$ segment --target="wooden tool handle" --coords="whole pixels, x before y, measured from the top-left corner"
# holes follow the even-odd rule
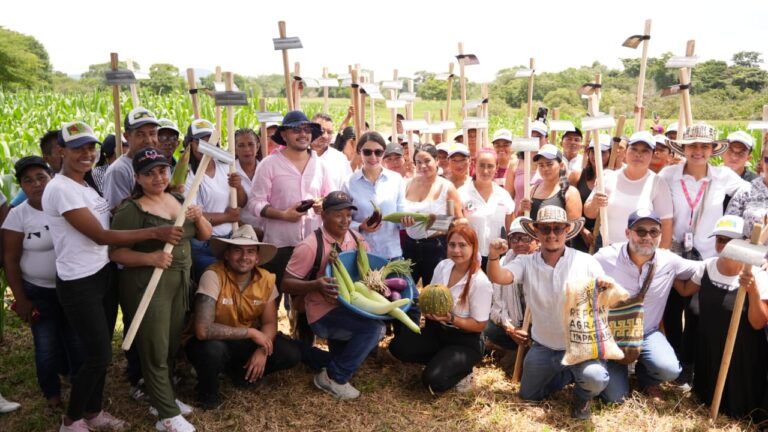
[[[215,117],[214,119],[216,127],[221,130],[222,126],[222,111],[220,106],[215,106]],[[215,71],[215,82],[222,82],[222,70],[220,66],[216,66]]]
[[[531,72],[529,77],[528,84],[527,115],[529,119],[533,119],[533,114],[532,110],[534,81],[534,75],[533,71],[535,68],[535,59],[531,57],[529,64]]]
[[[528,348],[524,346],[518,346],[514,368],[512,378],[512,382],[515,383],[520,382],[525,352]],[[529,340],[531,340],[530,330],[530,326],[532,317],[530,308],[526,307],[524,314],[522,329],[528,333]]]
[[[186,72],[187,74],[187,81],[191,99],[194,119],[200,119],[199,102],[197,91],[194,69],[189,67]]]
[[[230,105],[226,107],[227,117],[227,135],[228,149],[231,155],[235,158],[236,153],[235,134],[234,107]],[[231,72],[224,72],[225,88],[226,91],[232,91],[234,84],[234,74]],[[237,197],[237,189],[230,186],[229,207],[234,208],[238,208]],[[236,173],[236,166],[234,160],[229,169],[230,174]],[[239,222],[232,222],[232,232],[236,231],[239,226]]]
[[[524,151],[524,198],[530,201],[531,197],[531,185],[530,185],[532,173],[531,172],[531,156],[530,151]],[[531,132],[530,130],[531,126],[530,117],[525,117],[523,121],[524,123],[524,134],[526,138],[531,138]],[[526,210],[524,213],[525,217],[530,217],[530,210]]]
[[[718,413],[723,391],[729,368],[741,318],[742,312],[747,290],[747,286],[740,286],[738,290],[734,304],[723,353],[712,401],[710,408],[710,417],[712,421],[716,420]],[[750,266],[746,264],[743,272],[751,272]]]
[[[137,83],[131,83],[129,86],[133,107],[134,108],[140,107],[140,100],[138,94],[137,87]],[[128,71],[134,72],[134,63],[130,58],[126,62]]]
[[[129,350],[137,333],[144,316],[162,275],[164,269],[156,267],[145,290],[126,334],[121,348],[126,351]],[[210,155],[204,154],[183,204],[181,209],[175,220],[174,226],[181,227],[186,219],[186,212],[189,206],[195,199],[206,170],[207,166],[211,159]],[[214,130],[210,142],[213,146],[218,142],[220,131]],[[171,243],[166,243],[163,249],[164,253],[171,253],[174,247]]]
[[[287,48],[282,50],[282,55],[284,74],[286,97],[289,112],[294,110],[292,91],[292,86],[290,76],[288,52]],[[282,39],[286,38],[286,25],[284,21],[279,21],[278,24],[280,38]]]
[[[360,108],[358,104],[359,102],[359,96],[358,98],[359,90],[358,71],[351,66],[349,66],[349,70],[351,77],[352,86],[350,88],[350,95],[351,103],[354,109],[355,113],[352,120],[353,120],[355,138],[358,139],[362,136],[361,130],[362,131],[360,123]]]
[[[604,193],[602,152],[600,147],[599,138],[599,130],[593,130],[593,140],[595,163],[596,178],[595,189],[596,192]],[[608,237],[609,229],[608,231],[607,208],[602,206],[599,211],[601,222],[600,232],[602,237],[602,243],[605,247],[611,243]],[[601,80],[601,74],[597,73],[595,79],[596,86],[593,104],[593,108],[595,113],[599,112],[599,99]]]
[[[122,143],[121,121],[120,106],[120,89],[119,85],[112,85],[112,94],[114,118],[114,126],[116,143]],[[110,65],[112,70],[116,71],[119,65],[117,53],[110,53]],[[115,151],[118,158],[122,155],[122,145],[115,145]]]
[[[617,157],[618,151],[617,149],[618,145],[612,145],[610,153],[609,161],[608,165],[609,169],[618,169],[617,165],[621,166],[622,161],[616,161]],[[614,137],[621,138],[623,134],[626,117],[625,115],[620,115],[618,120],[616,129],[614,133]]]
[[[267,135],[267,129],[266,122],[260,122],[260,145],[262,149],[262,158],[266,158],[269,154],[269,143],[270,139]],[[266,112],[266,100],[263,98],[259,98],[259,108],[261,112]]]
[[[649,40],[646,39],[642,41],[643,48],[640,65],[638,84],[636,92],[635,117],[634,128],[636,132],[644,130],[644,107],[643,109],[645,77],[647,65],[648,47]],[[651,19],[645,20],[644,35],[650,36],[651,28]]]

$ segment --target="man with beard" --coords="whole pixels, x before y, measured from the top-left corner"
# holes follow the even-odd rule
[[[318,113],[313,116],[312,121],[320,125],[321,129],[321,135],[310,144],[311,148],[315,151],[320,158],[327,166],[332,178],[332,186],[334,190],[339,190],[352,174],[351,164],[348,158],[340,151],[330,146],[331,140],[335,135],[332,119],[328,114],[322,113]]]
[[[316,199],[324,196],[333,189],[330,174],[327,167],[310,148],[310,143],[320,137],[322,132],[319,124],[309,121],[302,111],[291,111],[284,118],[283,124],[277,128],[272,138],[276,143],[286,147],[265,158],[258,166],[254,174],[255,179],[248,200],[248,211],[263,218],[265,236],[264,241],[275,245],[278,249],[275,258],[264,268],[276,275],[278,288],[280,286],[284,271],[294,247],[308,235],[320,224],[317,214],[320,210],[318,203],[306,210],[300,207],[303,201]]]
[[[604,269],[607,275],[613,278],[630,293],[630,302],[639,295],[643,297],[643,336],[642,349],[635,368],[638,384],[641,390],[655,400],[661,399],[661,391],[659,386],[662,382],[675,380],[681,371],[681,366],[670,343],[659,329],[667,299],[675,279],[688,280],[701,265],[701,262],[686,260],[666,249],[658,249],[661,237],[661,219],[653,210],[641,209],[629,215],[625,235],[629,242],[615,243],[599,250],[594,256]],[[609,402],[621,402],[630,394],[628,367],[615,361],[608,361],[610,380],[608,385],[601,396]],[[644,286],[648,277],[648,285]]]

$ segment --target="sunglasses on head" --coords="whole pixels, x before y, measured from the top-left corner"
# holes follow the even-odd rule
[[[566,230],[568,226],[560,225],[551,225],[547,224],[545,225],[534,225],[535,229],[540,233],[545,235],[549,235],[550,233],[554,233],[555,235],[559,235],[563,234]]]
[[[372,155],[375,155],[376,157],[380,157],[384,154],[384,150],[378,149],[372,150],[374,149],[362,149],[361,151],[363,155],[364,156],[368,157]]]
[[[657,229],[653,229],[647,230],[642,228],[638,228],[633,230],[638,237],[643,238],[649,235],[650,235],[651,238],[656,238],[660,236],[661,235],[661,231]]]

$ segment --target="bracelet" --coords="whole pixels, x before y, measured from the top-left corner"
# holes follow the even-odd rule
[[[487,261],[496,261],[500,259],[500,257],[495,257],[497,258],[487,258]]]

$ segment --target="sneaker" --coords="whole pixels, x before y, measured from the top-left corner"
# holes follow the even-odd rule
[[[0,413],[9,413],[14,411],[20,408],[20,404],[16,402],[9,401],[4,398],[0,394]]]
[[[682,370],[678,377],[674,380],[674,384],[678,386],[678,389],[686,393],[691,391],[692,388],[691,385],[693,382],[693,366],[689,365],[683,365]]]
[[[472,372],[466,376],[455,385],[455,390],[459,393],[465,393],[469,392],[473,389],[473,385],[472,381],[473,377],[473,373]]]
[[[171,418],[162,419],[156,422],[155,427],[156,431],[179,432],[195,432],[196,430],[194,426],[190,423],[181,415],[176,416]]]
[[[574,396],[571,405],[571,417],[575,419],[584,420],[589,420],[591,417],[591,413],[590,409],[591,405],[591,399],[582,400]]]
[[[128,429],[131,426],[126,422],[117,418],[107,412],[102,410],[97,416],[91,419],[84,419],[87,427],[92,430],[121,431]]]
[[[197,399],[198,405],[204,410],[215,410],[219,408],[222,404],[218,395],[218,394],[199,393]]]
[[[339,384],[329,377],[325,368],[323,368],[314,378],[314,384],[317,388],[322,390],[336,398],[342,400],[349,400],[358,398],[360,396],[360,392],[349,383]]]
[[[662,402],[664,398],[662,391],[659,385],[649,385],[651,386],[643,387],[641,390],[644,394],[654,402]]]
[[[176,404],[180,410],[182,416],[186,416],[192,413],[193,412],[193,408],[177,399],[174,400]],[[159,414],[157,409],[153,407],[150,406],[149,410],[150,414],[154,416],[158,416]]]
[[[86,432],[90,431],[90,430],[86,423],[84,419],[80,419],[70,424],[72,425],[67,426],[62,422],[59,429],[59,432]]]

